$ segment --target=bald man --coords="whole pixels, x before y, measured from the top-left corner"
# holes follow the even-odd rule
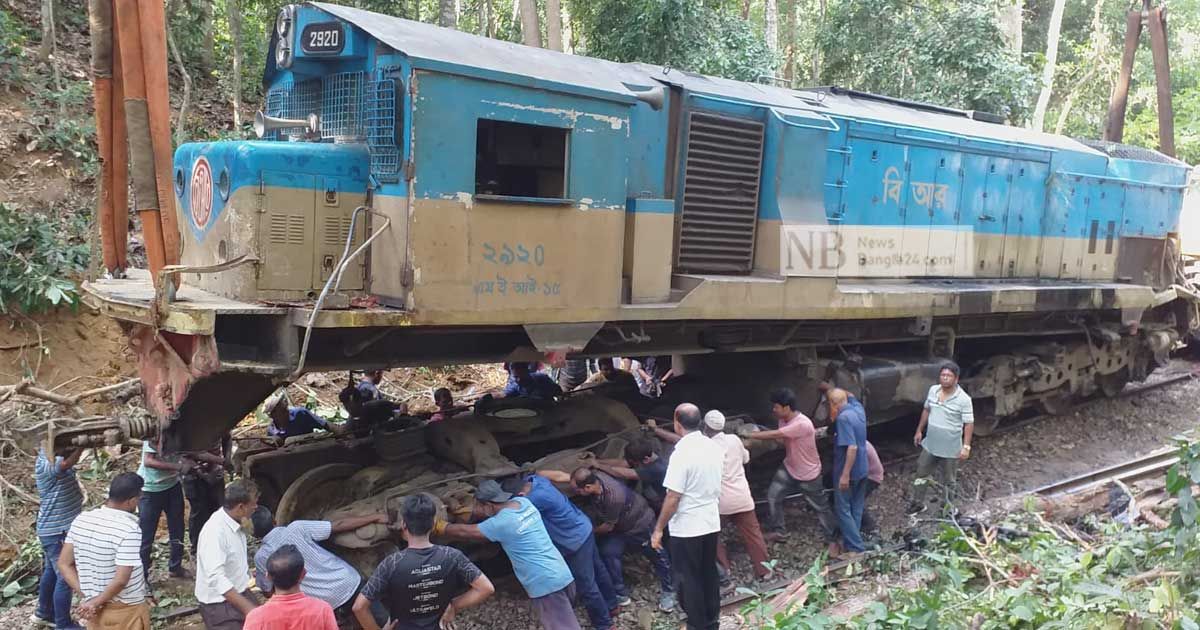
[[[667,468],[663,484],[667,492],[650,540],[653,549],[661,550],[664,530],[669,522],[670,534],[669,553],[683,610],[686,614],[688,630],[718,630],[720,607],[719,579],[717,572],[716,554],[720,525],[719,506],[724,452],[722,447],[701,432],[702,416],[695,404],[685,403],[677,407],[674,414],[674,432],[682,437],[676,444]]]
[[[834,478],[836,482],[834,508],[841,533],[841,544],[847,552],[861,552],[865,550],[861,534],[862,515],[865,503],[868,475],[868,463],[866,441],[867,434],[865,412],[858,400],[843,389],[832,389],[827,393],[830,415],[835,425]]]

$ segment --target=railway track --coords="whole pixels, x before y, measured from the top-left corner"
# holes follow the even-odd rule
[[[1178,447],[1166,448],[1129,461],[1099,469],[1088,473],[1049,484],[1033,490],[1029,493],[1050,497],[1058,497],[1076,493],[1115,481],[1120,481],[1127,484],[1147,478],[1161,476],[1172,465],[1178,461]]]

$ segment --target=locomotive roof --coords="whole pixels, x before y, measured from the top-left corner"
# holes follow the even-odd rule
[[[702,75],[645,63],[620,63],[522,45],[351,7],[319,2],[307,3],[357,27],[383,43],[416,60],[453,71],[485,71],[509,76],[506,80],[519,83],[533,79],[623,102],[634,102],[636,92],[664,83],[679,86],[689,91],[795,111],[816,112],[991,140],[1097,155],[1106,154],[1071,138],[1008,125],[980,121],[958,114],[935,111],[823,89],[791,89]]]

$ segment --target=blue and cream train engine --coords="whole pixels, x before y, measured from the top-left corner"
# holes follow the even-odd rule
[[[968,391],[996,419],[1034,403],[1055,411],[1074,398],[1143,378],[1196,322],[1195,304],[1180,278],[1176,233],[1188,166],[1150,150],[1069,139],[1004,124],[993,116],[832,88],[797,90],[733,81],[644,64],[611,62],[531,48],[342,6],[312,2],[283,8],[271,39],[260,140],[184,144],[173,164],[182,245],[179,289],[157,286],[144,274],[89,284],[89,301],[133,326],[152,401],[171,445],[203,447],[263,399],[274,386],[305,371],[560,357],[674,355],[681,379],[670,395],[699,397],[708,405],[745,404],[773,385],[790,384],[815,408],[818,382],[830,378],[860,393],[874,422],[912,412],[945,357],[964,364]]]

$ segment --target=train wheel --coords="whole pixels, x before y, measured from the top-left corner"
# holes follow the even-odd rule
[[[318,466],[298,477],[287,489],[280,500],[275,513],[276,524],[286,524],[298,519],[311,519],[318,516],[326,510],[344,503],[347,498],[340,490],[348,479],[361,469],[359,465],[347,463],[339,463]]]
[[[1069,391],[1060,391],[1059,393],[1048,395],[1040,399],[1038,404],[1043,413],[1052,416],[1059,416],[1064,415],[1071,410],[1073,400]]]

